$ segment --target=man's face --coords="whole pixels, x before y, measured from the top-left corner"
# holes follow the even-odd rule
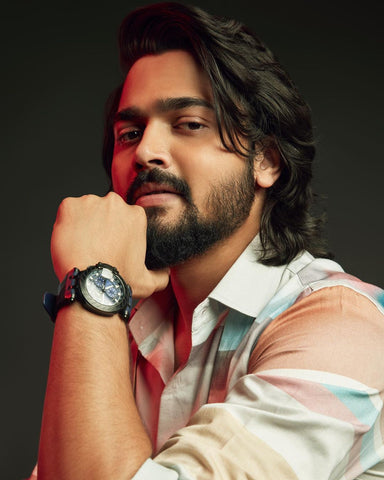
[[[220,140],[213,108],[211,87],[208,79],[189,53],[177,50],[161,54],[142,57],[131,68],[124,84],[114,128],[115,144],[112,168],[112,179],[114,191],[127,201],[145,208],[148,219],[148,243],[146,264],[150,268],[159,268],[177,264],[203,253],[219,241],[229,237],[248,217],[254,200],[254,180],[252,163],[240,156],[224,149]]]

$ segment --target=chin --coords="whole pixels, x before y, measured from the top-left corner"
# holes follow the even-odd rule
[[[155,224],[157,223],[163,225],[175,226],[175,222],[179,221],[181,218],[183,213],[182,211],[178,211],[174,208],[166,207],[146,207],[145,210],[148,222],[152,222]]]

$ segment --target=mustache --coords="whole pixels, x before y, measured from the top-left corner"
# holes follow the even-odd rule
[[[190,189],[186,181],[159,168],[155,168],[152,170],[144,170],[138,173],[135,179],[130,186],[127,192],[126,201],[129,204],[134,204],[134,198],[136,191],[146,183],[157,183],[157,184],[171,187],[176,193],[184,198],[187,203],[192,204],[192,199]]]

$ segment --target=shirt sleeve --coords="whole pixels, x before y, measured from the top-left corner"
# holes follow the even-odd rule
[[[208,404],[199,409],[187,425],[170,438],[156,457],[146,462],[134,478],[141,480],[152,478],[190,480],[221,479],[304,480],[353,479],[384,458],[382,409],[384,384],[384,320],[376,305],[364,296],[346,287],[332,287],[322,289],[299,301],[273,321],[261,336],[250,358],[248,374],[241,378],[229,392],[224,403]]]

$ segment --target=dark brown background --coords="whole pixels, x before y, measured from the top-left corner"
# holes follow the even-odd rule
[[[2,257],[1,288],[2,295],[1,350],[3,372],[1,390],[1,479],[19,479],[29,474],[37,455],[39,429],[53,327],[42,309],[41,296],[45,289],[56,290],[56,282],[51,268],[49,251],[50,233],[60,201],[66,196],[87,193],[104,194],[107,184],[100,160],[104,99],[120,79],[115,34],[123,16],[136,6],[149,3],[125,0],[98,3],[10,2],[1,13],[1,149],[1,249]],[[259,2],[255,0],[218,1],[194,2],[214,13],[236,17],[251,26],[279,57],[297,83],[312,108],[318,143],[316,170],[316,191],[325,195],[328,214],[330,246],[345,269],[367,281],[384,286],[382,247],[383,243],[383,123],[383,65],[382,2],[369,0],[362,3],[286,0]]]

